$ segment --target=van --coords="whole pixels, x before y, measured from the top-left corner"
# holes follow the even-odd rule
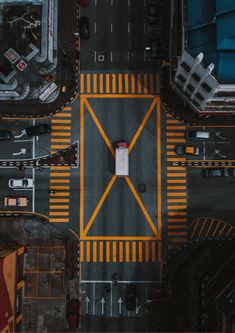
[[[28,198],[24,196],[19,196],[15,197],[11,196],[13,197],[5,197],[4,200],[4,206],[7,207],[26,207],[28,204]]]
[[[185,133],[185,138],[189,140],[196,139],[209,139],[210,137],[210,132],[208,131],[203,131],[191,130],[187,130]]]

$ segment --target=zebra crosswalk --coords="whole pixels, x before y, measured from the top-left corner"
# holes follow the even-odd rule
[[[159,94],[160,88],[160,78],[159,74],[137,73],[80,73],[80,93],[83,94],[152,94],[154,95]]]
[[[167,170],[167,224],[168,244],[168,248],[170,249],[178,245],[187,241],[187,185],[186,168],[181,166],[173,166],[171,162],[176,162],[185,161],[185,157],[177,156],[174,150],[176,144],[185,144],[184,132],[185,134],[185,126],[183,125],[177,120],[171,116],[172,115],[167,114],[166,125],[166,132],[167,140],[166,138],[167,148],[167,163],[168,161]]]
[[[160,243],[153,241],[99,241],[80,241],[80,262],[138,262],[150,262],[154,263],[159,261],[160,251]]]
[[[51,153],[55,153],[59,150],[63,150],[67,148],[67,147],[71,145],[71,127],[72,119],[71,121],[72,113],[72,108],[70,107],[65,107],[62,112],[59,112],[54,115],[51,120],[51,126],[52,130],[51,135]]]
[[[60,222],[67,223],[70,221],[69,217],[70,199],[70,176],[71,166],[50,166],[50,191],[49,196],[50,194],[49,203],[49,222],[56,223]]]

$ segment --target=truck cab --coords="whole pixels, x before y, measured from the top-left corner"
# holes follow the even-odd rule
[[[119,177],[122,177],[129,176],[129,163],[128,142],[124,141],[119,141],[116,146],[115,151],[115,175]]]

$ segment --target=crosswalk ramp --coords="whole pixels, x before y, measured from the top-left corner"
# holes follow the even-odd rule
[[[69,216],[70,206],[70,199],[71,181],[70,177],[71,173],[71,166],[50,166],[50,171],[49,204],[49,222],[54,223],[68,223],[70,220]]]
[[[52,117],[51,122],[51,129],[52,127],[51,136],[51,153],[55,153],[60,150],[64,150],[70,146],[71,144],[71,133],[72,119],[71,121],[72,113],[72,108],[70,107],[65,107],[62,111],[57,113]]]
[[[173,166],[174,162],[185,161],[185,157],[177,156],[175,152],[175,146],[178,144],[185,144],[185,137],[184,139],[185,132],[185,126],[181,124],[178,120],[167,114],[166,125],[166,133],[167,139],[166,138],[167,169],[167,224],[168,246],[169,249],[173,248],[187,241],[187,183],[186,168],[182,166]]]
[[[159,94],[160,88],[160,78],[159,74],[139,73],[80,73],[80,93],[83,94],[155,94],[153,95]]]
[[[160,260],[160,243],[155,241],[102,241],[80,241],[80,262],[128,262],[132,263],[137,262],[154,263]]]

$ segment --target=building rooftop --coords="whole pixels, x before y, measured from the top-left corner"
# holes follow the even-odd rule
[[[215,64],[214,73],[218,80],[224,82],[234,82],[235,78],[235,0],[187,0],[188,30],[188,46],[194,56],[196,56],[202,51],[204,55],[203,61],[207,67],[211,63]]]

